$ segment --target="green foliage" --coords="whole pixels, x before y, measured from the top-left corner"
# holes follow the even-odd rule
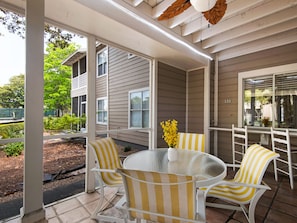
[[[24,123],[22,122],[20,123],[4,124],[0,125],[0,137],[1,135],[3,139],[8,138],[17,138],[22,136],[23,134],[24,127]]]
[[[24,125],[23,121],[22,123],[4,124],[0,125],[0,136],[2,136],[2,138],[21,138],[23,135]],[[17,156],[21,154],[24,148],[24,143],[22,142],[17,142],[13,143],[9,143],[4,146],[4,150],[3,151],[5,152],[6,156]]]
[[[10,143],[5,145],[4,151],[7,157],[8,156],[17,156],[21,154],[24,148],[24,143],[22,142],[16,142],[14,143]]]
[[[85,123],[85,117],[77,117],[74,115],[66,114],[61,117],[51,117],[51,116],[44,118],[44,128],[47,130],[63,130],[74,131],[79,130],[79,127],[80,125]]]
[[[25,75],[21,74],[20,75],[14,76],[10,78],[10,82],[2,87],[0,87],[0,107],[7,108],[24,108],[24,76]]]
[[[127,146],[124,148],[124,152],[128,152],[131,151],[131,146]]]
[[[71,44],[67,47],[63,49],[59,48],[55,48],[53,44],[49,44],[46,50],[47,54],[44,59],[44,102],[46,109],[56,109],[62,112],[62,114],[69,111],[71,106],[70,89],[71,91],[71,67],[63,65],[62,64],[63,61],[76,50],[76,46],[73,44]]]
[[[22,16],[13,12],[7,10],[3,8],[0,8],[0,23],[2,23],[6,27],[8,31],[17,35],[24,39],[25,37],[25,17]],[[45,38],[47,38],[47,41],[55,46],[55,48],[64,48],[68,47],[71,42],[72,38],[76,36],[75,34],[63,31],[61,29],[48,24],[45,24]]]

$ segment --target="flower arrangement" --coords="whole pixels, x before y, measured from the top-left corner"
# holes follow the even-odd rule
[[[163,134],[162,137],[169,147],[173,148],[175,147],[177,143],[178,127],[178,123],[174,118],[173,120],[169,120],[160,122],[160,124],[163,130]]]

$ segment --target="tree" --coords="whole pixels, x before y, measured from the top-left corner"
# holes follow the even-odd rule
[[[19,35],[21,38],[25,38],[25,19],[24,17],[20,15],[2,8],[0,8],[0,23],[1,23],[6,27],[9,32]],[[45,38],[47,38],[47,43],[52,43],[55,47],[56,48],[63,48],[68,47],[69,43],[70,44],[73,37],[77,35],[74,34],[69,32],[67,32],[59,28],[46,23],[45,26]]]
[[[71,68],[68,66],[62,65],[62,62],[77,49],[76,45],[72,43],[69,46],[62,49],[60,48],[55,48],[54,44],[49,44],[46,50],[47,54],[44,59],[44,104],[47,109],[57,109],[61,116],[62,115],[69,110],[71,105],[70,91],[71,89]]]
[[[14,76],[10,78],[9,83],[0,88],[0,106],[6,108],[24,108],[24,74],[19,74],[21,75]]]

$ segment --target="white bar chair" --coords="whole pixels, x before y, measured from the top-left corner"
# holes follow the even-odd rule
[[[294,179],[293,179],[297,174],[294,174],[294,170],[297,170],[297,163],[292,162],[292,155],[295,154],[297,155],[297,148],[295,148],[291,147],[291,145],[289,133],[289,129],[285,129],[284,131],[278,130],[276,130],[271,127],[271,133],[272,147],[273,151],[274,151],[280,154],[280,157],[275,160],[274,161],[274,166],[275,180],[278,181],[278,174],[279,172],[289,176],[291,190],[292,189],[294,188]]]
[[[247,126],[243,127],[244,128],[239,127],[235,127],[233,123],[232,125],[232,149],[233,165],[233,170],[235,170],[235,168],[234,166],[237,164],[241,164],[241,162],[248,147],[248,135]]]

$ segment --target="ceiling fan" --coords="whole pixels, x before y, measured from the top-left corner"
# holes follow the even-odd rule
[[[214,25],[218,23],[224,15],[227,8],[227,5],[226,0],[176,0],[173,4],[166,9],[158,18],[159,21],[169,19],[174,17],[180,14],[190,7],[192,6],[198,11],[202,13],[207,21],[212,24]]]

